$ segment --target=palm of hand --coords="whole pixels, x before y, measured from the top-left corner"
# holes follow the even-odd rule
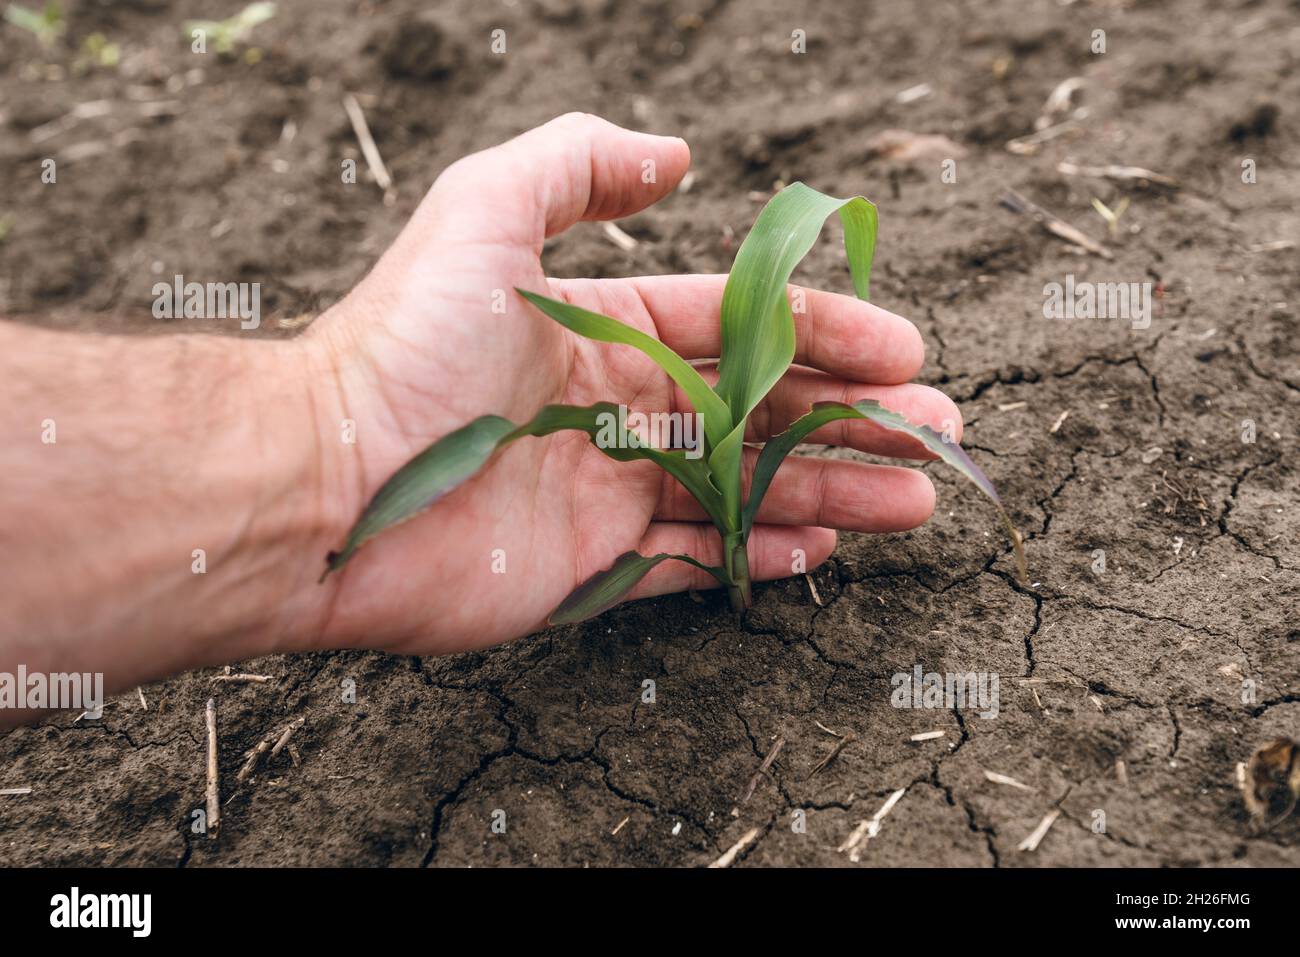
[[[669,411],[675,406],[672,382],[649,360],[630,348],[579,339],[530,308],[513,289],[543,290],[592,310],[612,314],[656,337],[655,323],[629,285],[619,282],[548,282],[535,255],[527,263],[509,243],[485,246],[432,237],[427,254],[441,265],[437,276],[417,270],[394,287],[404,290],[382,338],[368,344],[372,365],[383,370],[354,414],[366,488],[372,491],[395,469],[440,436],[489,411],[522,423],[550,402],[585,406],[603,400],[645,411]],[[431,507],[429,517],[393,531],[383,550],[375,548],[347,585],[363,616],[382,622],[391,610],[392,582],[410,581],[414,569],[423,588],[410,596],[415,616],[419,647],[428,652],[431,636],[474,633],[487,645],[537,628],[573,587],[623,552],[641,547],[668,479],[650,462],[621,463],[604,456],[582,433],[564,432],[516,443],[498,455],[484,472]]]
[[[579,339],[530,307],[513,290],[539,291],[612,316],[666,342],[690,360],[717,355],[717,311],[725,276],[596,281],[546,279],[539,260],[543,240],[579,220],[625,216],[663,197],[681,177],[690,158],[682,141],[631,133],[592,118],[564,117],[493,150],[464,159],[445,172],[374,272],[318,327],[338,378],[341,411],[356,422],[357,443],[326,467],[351,476],[338,506],[345,526],[391,473],[432,441],[488,412],[522,423],[546,404],[622,403],[635,411],[690,411],[655,363],[631,348]],[[573,587],[626,551],[688,553],[716,565],[721,549],[713,529],[681,490],[650,462],[614,462],[578,433],[564,432],[512,444],[469,482],[366,549],[335,584],[326,631],[349,635],[352,644],[433,654],[492,644],[536,630]],[[887,466],[793,458],[784,468],[763,506],[751,544],[751,564],[757,579],[790,575],[796,553],[812,568],[834,550],[835,534],[822,525],[878,531],[912,527],[930,515],[934,491],[923,474]],[[906,320],[819,293],[820,342],[834,354],[819,363],[807,328],[798,360],[875,382],[902,383],[919,368],[919,338]],[[788,376],[752,419],[762,440],[818,398],[842,398],[853,383],[806,370]],[[861,398],[901,389],[893,404],[911,405],[921,422],[958,414],[945,397],[922,386],[858,388]],[[670,561],[650,572],[631,597],[713,585],[707,573]],[[823,439],[887,454],[915,454],[870,428],[841,427]],[[835,344],[836,336],[861,337],[871,325],[887,356],[855,361]],[[876,513],[852,513],[865,488],[879,501]],[[658,164],[658,183],[638,180],[648,155]],[[825,501],[838,493],[848,504],[838,513]]]

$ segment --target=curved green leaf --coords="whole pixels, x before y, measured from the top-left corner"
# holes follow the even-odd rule
[[[618,557],[610,568],[596,573],[580,585],[550,615],[548,623],[554,625],[575,623],[597,616],[615,605],[651,570],[663,561],[670,559],[682,561],[709,572],[725,586],[728,582],[724,569],[706,565],[688,555],[661,553],[651,556],[643,556],[633,550]]]
[[[766,443],[757,460],[752,478],[750,494],[743,513],[743,533],[747,538],[762,500],[784,458],[810,433],[831,422],[844,419],[865,419],[892,430],[903,432],[918,440],[939,457],[971,480],[994,504],[1013,546],[1018,574],[1022,582],[1027,580],[1027,569],[1021,538],[1004,510],[994,485],[958,444],[944,440],[941,434],[926,426],[915,426],[897,413],[883,407],[873,400],[863,400],[851,405],[835,402],[817,402],[809,412],[794,422],[783,432]]]
[[[732,427],[730,410],[702,378],[697,370],[664,343],[617,320],[570,304],[516,288],[516,292],[552,319],[579,335],[600,341],[633,346],[654,360],[686,393],[695,409],[704,416],[705,432],[711,447],[722,441]]]
[[[683,451],[657,449],[643,445],[636,434],[626,429],[619,419],[619,406],[603,401],[587,407],[548,404],[532,420],[518,427],[504,417],[486,415],[439,439],[396,472],[377,492],[349,533],[343,548],[326,556],[327,567],[322,579],[346,563],[363,544],[380,532],[420,513],[475,474],[497,450],[525,436],[542,436],[563,430],[585,431],[603,453],[618,461],[649,459],[671,474],[697,499],[716,524],[723,519],[721,497],[710,481],[708,467],[703,459],[687,459]]]
[[[743,422],[733,428],[729,434],[713,448],[708,459],[708,468],[713,478],[714,484],[721,492],[725,529],[738,532],[741,513],[741,467],[745,426]]]
[[[877,232],[877,208],[863,197],[844,199],[828,196],[797,181],[779,192],[765,205],[737,254],[724,291],[721,310],[722,344],[717,391],[731,411],[733,426],[741,424],[756,404],[765,396],[793,362],[795,347],[794,321],[787,294],[787,285],[793,270],[813,246],[827,217],[838,210],[845,232],[845,246],[857,296],[865,300],[869,294],[869,279]]]
[[[380,532],[411,517],[429,506],[477,472],[515,427],[509,420],[495,415],[485,415],[441,438],[409,461],[384,484],[371,500],[351,530],[343,547],[326,555],[327,566],[321,581],[331,572],[343,566],[364,543]]]

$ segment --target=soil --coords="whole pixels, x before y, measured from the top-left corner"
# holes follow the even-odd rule
[[[941,500],[934,520],[910,535],[844,536],[832,562],[803,577],[757,588],[755,609],[740,622],[717,593],[641,602],[487,652],[431,660],[347,652],[236,663],[274,678],[268,685],[220,685],[221,769],[228,791],[219,841],[190,833],[191,812],[204,802],[204,707],[212,672],[184,675],[111,699],[100,722],[62,715],[0,737],[0,788],[31,786],[31,795],[0,797],[0,865],[704,865],[757,827],[736,865],[846,865],[836,847],[896,789],[907,789],[861,856],[864,865],[1300,865],[1300,816],[1255,835],[1234,782],[1238,762],[1278,735],[1300,736],[1300,573],[1297,201],[1300,196],[1300,5],[1285,0],[929,3],[626,0],[419,4],[289,0],[253,36],[261,58],[192,54],[180,23],[236,12],[233,1],[69,2],[69,37],[48,54],[12,26],[0,32],[1,313],[38,325],[150,334],[213,329],[201,320],[154,320],[151,284],[174,273],[262,282],[263,335],[288,335],[343,294],[376,260],[440,170],[460,156],[575,108],[690,141],[693,187],[622,225],[640,244],[624,252],[589,224],[547,246],[552,275],[722,272],[774,183],[801,179],[829,193],[873,197],[882,223],[872,298],[916,320],[930,348],[923,378],[960,400],[968,445],[1026,533],[1032,582],[1019,583],[990,511],[962,479],[931,467]],[[1145,330],[1119,319],[1044,319],[1043,288],[1071,274],[1079,281],[1152,283],[1155,315]],[[891,675],[923,671],[997,673],[1002,701],[996,719],[967,708],[892,708]],[[1054,87],[1083,76],[1072,128],[1025,155],[1005,143],[1031,133]],[[397,187],[392,206],[368,178],[340,98],[357,92]],[[1114,259],[1087,254],[998,203],[1010,188],[1111,248]],[[232,785],[246,749],[299,715],[298,765],[284,751],[241,788]],[[850,289],[833,229],[796,274],[808,285]],[[1141,166],[1177,180],[1181,189],[1060,172],[1057,164]],[[70,70],[76,44],[95,31],[122,45],[117,69]],[[779,736],[785,743],[746,803],[738,799]],[[1062,812],[1034,852],[1017,848],[1053,808]],[[107,100],[103,113],[51,129],[78,104]],[[901,150],[891,129],[948,138]],[[838,741],[818,725],[855,738],[823,770],[810,774]],[[340,162],[357,159],[362,181],[341,188]],[[1093,205],[1125,209],[1112,236]],[[56,158],[58,185],[42,185],[34,171]],[[806,53],[791,52],[791,31],[806,30]],[[1028,790],[989,781],[985,771],[1012,776]],[[507,53],[489,50],[496,28],[506,30]],[[356,682],[357,704],[342,701],[344,679]]]

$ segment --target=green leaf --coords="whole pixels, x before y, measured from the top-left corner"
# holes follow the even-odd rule
[[[809,412],[793,423],[783,432],[766,443],[757,460],[752,478],[750,494],[743,513],[743,532],[747,539],[762,500],[783,460],[810,433],[831,422],[844,419],[866,419],[892,430],[904,432],[922,442],[925,447],[966,476],[994,503],[1013,546],[1018,574],[1022,582],[1028,579],[1025,557],[1020,537],[1003,508],[996,490],[991,482],[958,444],[944,440],[942,436],[927,426],[915,426],[898,414],[881,406],[873,400],[863,400],[851,405],[835,402],[817,402]]]
[[[653,568],[668,559],[682,561],[709,572],[725,586],[728,582],[724,569],[706,565],[688,555],[661,553],[651,556],[643,556],[633,550],[621,555],[609,569],[596,573],[574,590],[550,615],[548,623],[554,625],[575,623],[597,616],[617,604]]]
[[[343,547],[326,555],[327,568],[320,580],[344,565],[359,548],[378,533],[411,517],[429,507],[478,471],[515,428],[514,423],[496,415],[485,415],[441,438],[409,461],[384,484],[371,500],[351,530]]]
[[[719,530],[738,531],[741,514],[741,466],[745,426],[743,422],[734,428],[724,439],[713,448],[708,460],[708,467],[715,486],[721,493],[724,521]]]
[[[661,450],[645,444],[635,432],[628,430],[620,419],[619,406],[608,402],[600,402],[587,407],[553,405],[543,408],[534,419],[503,438],[500,445],[505,445],[523,436],[541,436],[563,430],[585,431],[600,451],[616,461],[650,460],[678,480],[706,511],[715,524],[723,519],[722,502],[711,482],[708,466],[703,458],[688,458],[684,450]]]
[[[193,20],[184,22],[184,33],[192,38],[194,31],[201,31],[212,38],[215,52],[225,54],[233,52],[236,43],[246,40],[253,29],[259,25],[272,19],[276,13],[276,2],[255,2],[247,6],[235,15],[220,21],[208,20]]]
[[[250,4],[238,13],[224,22],[229,24],[237,39],[241,39],[253,28],[275,17],[277,6],[275,2],[256,2]]]
[[[5,10],[5,19],[19,28],[27,30],[35,35],[42,47],[50,47],[66,31],[66,22],[60,4],[50,1],[38,12],[11,2]]]
[[[722,344],[717,391],[731,411],[733,425],[739,425],[788,369],[795,352],[795,326],[786,288],[794,268],[811,249],[827,217],[838,210],[845,232],[845,246],[857,296],[865,300],[869,294],[869,279],[877,232],[877,214],[875,206],[862,197],[835,199],[796,181],[778,193],[764,207],[737,254],[724,291],[721,310]]]
[[[631,345],[649,356],[685,391],[696,411],[704,415],[705,431],[711,447],[722,441],[732,429],[731,414],[725,404],[703,379],[697,370],[662,342],[615,319],[563,302],[520,289],[515,289],[520,295],[548,316],[579,335],[603,342]]]
[[[20,5],[11,3],[6,9],[5,18],[8,22],[37,35],[41,35],[47,26],[47,22],[41,14]]]
[[[525,436],[542,436],[564,430],[585,431],[603,453],[619,461],[650,459],[678,480],[700,503],[716,524],[723,517],[721,497],[711,483],[704,459],[689,459],[683,451],[661,450],[647,446],[619,420],[619,407],[607,401],[588,406],[547,405],[529,422],[517,427],[504,417],[485,415],[436,441],[401,468],[377,492],[351,530],[343,547],[327,556],[327,568],[321,579],[345,564],[360,547],[377,534],[423,511],[476,473],[497,450]]]

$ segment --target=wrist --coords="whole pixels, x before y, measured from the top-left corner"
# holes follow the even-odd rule
[[[5,420],[4,442],[13,451],[9,481],[0,487],[0,510],[12,518],[0,531],[0,550],[16,557],[0,601],[0,666],[26,664],[30,670],[102,672],[110,691],[182,670],[283,651],[308,650],[320,639],[332,589],[315,585],[326,552],[351,517],[327,477],[331,467],[317,419],[324,387],[313,369],[313,352],[298,342],[252,342],[205,336],[170,336],[133,340],[31,330],[0,324],[0,345],[28,357],[21,374],[0,385],[13,415]]]
[[[341,546],[367,499],[367,477],[360,453],[357,412],[349,398],[373,384],[355,379],[368,379],[368,364],[356,361],[362,350],[352,336],[353,326],[347,299],[317,319],[301,336],[286,345],[294,350],[293,365],[300,386],[295,391],[304,401],[285,407],[294,425],[280,424],[280,429],[291,427],[310,438],[311,452],[299,469],[303,486],[311,490],[297,502],[306,511],[296,518],[299,545],[295,561],[303,576],[292,583],[306,610],[294,615],[301,626],[292,630],[288,638],[294,650],[306,651],[355,646],[362,636],[351,637],[339,633],[334,612],[345,581],[337,572],[323,579],[327,554]]]
[[[168,433],[192,438],[166,442],[175,454],[188,446],[194,459],[176,462],[162,494],[174,496],[174,532],[166,537],[167,569],[159,568],[160,589],[166,589],[175,550],[192,558],[187,575],[162,593],[152,615],[159,624],[171,618],[193,638],[186,662],[174,662],[167,670],[317,648],[332,590],[316,584],[323,558],[345,517],[328,481],[329,463],[318,410],[329,382],[318,377],[312,352],[300,341],[235,341],[213,337],[193,337],[181,348],[189,380],[208,386],[195,403],[179,403],[163,421]]]
[[[259,422],[257,435],[236,440],[240,448],[259,444],[266,452],[259,460],[259,486],[253,494],[245,552],[249,561],[268,570],[266,598],[252,605],[262,609],[263,624],[251,623],[260,653],[303,652],[332,647],[327,637],[330,617],[341,584],[336,575],[321,581],[326,554],[343,540],[357,513],[362,492],[354,424],[349,417],[336,356],[325,338],[306,334],[288,342],[251,343],[244,376],[250,383],[247,394],[258,396],[257,409],[248,411],[248,419]]]

